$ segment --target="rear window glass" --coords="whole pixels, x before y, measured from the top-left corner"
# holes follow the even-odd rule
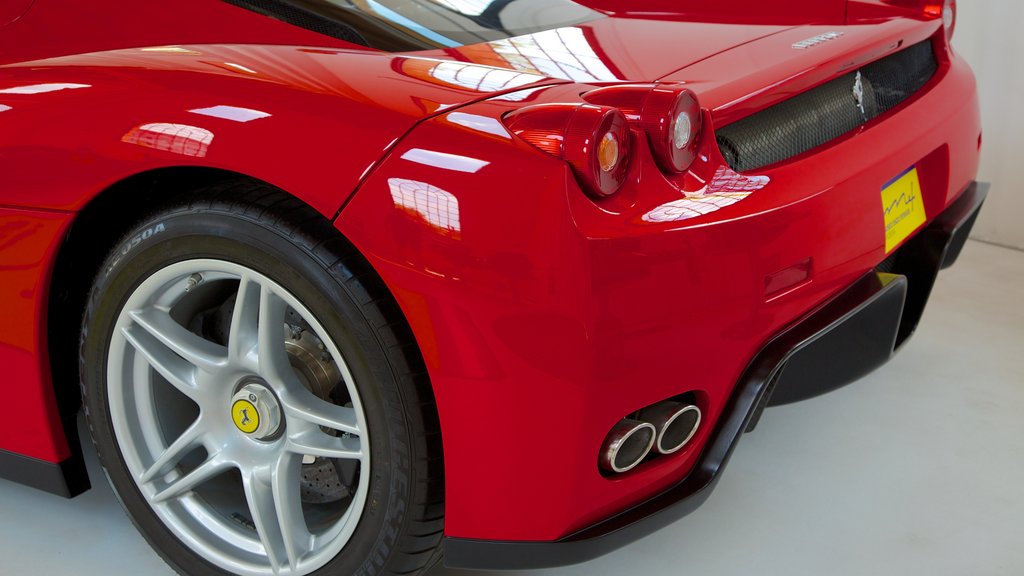
[[[386,51],[404,51],[447,48],[498,40],[581,23],[601,18],[603,14],[567,0],[227,0],[232,3],[320,32]]]

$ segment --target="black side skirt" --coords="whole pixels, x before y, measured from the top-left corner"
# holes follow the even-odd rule
[[[27,485],[51,493],[69,498],[79,495],[90,488],[86,468],[79,449],[73,456],[59,463],[53,463],[13,453],[8,451],[0,450],[0,478]]]

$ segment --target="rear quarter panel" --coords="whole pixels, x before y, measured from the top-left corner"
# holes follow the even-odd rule
[[[363,177],[410,127],[433,113],[544,78],[500,70],[506,83],[461,85],[434,79],[430,72],[439,61],[352,50],[254,45],[206,45],[130,49],[79,55],[0,66],[0,364],[7,368],[3,384],[16,416],[0,419],[0,449],[55,463],[69,454],[56,409],[45,347],[49,280],[54,260],[74,215],[106,188],[128,177],[154,169],[185,166],[211,167],[244,174],[284,189],[332,219]],[[114,211],[108,215],[110,227],[128,227]],[[75,358],[59,358],[57,362],[76,362]],[[496,69],[465,64],[489,72]]]

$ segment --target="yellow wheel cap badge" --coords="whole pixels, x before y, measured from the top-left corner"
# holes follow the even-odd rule
[[[257,430],[259,426],[260,415],[253,403],[244,399],[239,399],[233,403],[231,411],[233,421],[238,429],[247,434],[251,434]]]

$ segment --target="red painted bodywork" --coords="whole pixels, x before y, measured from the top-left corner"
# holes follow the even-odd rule
[[[674,19],[690,21],[762,24],[843,24],[845,19],[847,0],[791,0],[777,1],[755,0],[732,0],[728,2],[710,2],[706,0],[582,0],[580,3],[609,14],[622,17]]]
[[[8,0],[0,5],[0,26],[4,26],[16,20],[26,13],[33,3],[33,0]]]
[[[737,24],[805,25],[811,24],[832,25],[871,23],[920,15],[924,6],[942,4],[941,0],[734,0],[727,2],[710,2],[706,0],[633,0],[626,2],[619,0],[580,0],[581,4],[620,18],[630,18]]]
[[[813,2],[826,25],[707,23],[614,17],[521,39],[513,56],[504,42],[412,54],[386,54],[332,40],[213,0],[181,0],[171,14],[147,2],[126,10],[123,3],[38,0],[29,12],[0,31],[0,240],[0,361],[7,369],[13,418],[0,419],[0,448],[56,463],[69,453],[54,406],[45,341],[48,277],[67,226],[102,190],[136,173],[169,166],[208,166],[246,174],[286,189],[332,219],[374,266],[402,306],[426,360],[442,421],[447,486],[446,533],[451,537],[507,540],[554,540],[650,497],[686,476],[743,368],[764,343],[885,259],[880,188],[908,167],[918,166],[928,216],[939,214],[977,174],[980,123],[974,79],[967,65],[947,47],[940,22],[901,7],[866,25],[845,26],[845,2]],[[592,86],[658,80],[686,83],[702,101],[706,128],[700,156],[689,172],[669,179],[658,169],[646,144],[636,145],[628,182],[616,196],[596,202],[583,194],[565,163],[511,136],[498,120],[509,111],[534,103],[576,102]],[[934,41],[941,70],[919,95],[856,132],[780,165],[740,176],[726,167],[713,138],[713,130],[919,40]],[[709,422],[686,450],[611,479],[598,473],[597,451],[611,425],[636,409],[694,390]],[[226,105],[266,115],[242,122],[193,111]],[[844,36],[808,50],[793,50],[792,44],[838,28]],[[78,85],[32,95],[5,89],[51,84]],[[89,19],[102,33],[81,31],[74,19]],[[610,11],[636,3],[590,1]],[[528,49],[551,42],[554,34],[563,51]],[[174,51],[139,49],[172,42]],[[760,2],[730,2],[752,12]],[[137,25],[159,16],[162,27]]]
[[[68,457],[70,453],[56,407],[54,390],[50,380],[49,358],[46,350],[47,298],[52,267],[62,237],[73,218],[73,214],[0,207],[0,300],[3,304],[0,313],[0,362],[4,367],[4,389],[8,399],[4,411],[8,414],[0,428],[0,448],[57,463]]]

